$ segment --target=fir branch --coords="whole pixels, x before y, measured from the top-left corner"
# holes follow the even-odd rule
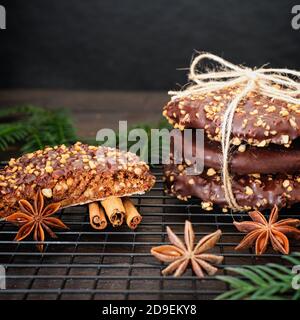
[[[278,264],[270,263],[265,265],[251,265],[238,268],[226,268],[226,270],[233,272],[242,277],[241,278],[234,276],[217,276],[218,279],[226,283],[230,286],[230,290],[222,294],[215,299],[222,300],[226,299],[233,300],[243,299],[258,300],[275,300],[279,299],[283,300],[289,297],[294,300],[300,300],[300,289],[296,290],[292,288],[292,281],[296,275],[292,273],[289,267]],[[283,256],[282,258],[294,265],[300,265],[300,253],[295,253],[289,256]]]
[[[4,124],[0,124],[0,148],[1,150],[5,150],[10,146],[8,145],[13,145],[24,140],[27,134],[28,134],[28,130],[22,125],[18,123],[10,123],[12,124],[2,123]]]
[[[45,147],[46,146],[53,146],[61,144],[70,144],[75,142],[78,138],[75,131],[74,126],[68,113],[65,109],[50,110],[30,105],[28,106],[24,106],[9,108],[0,111],[0,150],[5,151],[10,145],[14,145],[17,143],[22,143],[21,152],[31,152]]]

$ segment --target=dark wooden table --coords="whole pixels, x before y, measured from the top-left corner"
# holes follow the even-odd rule
[[[0,90],[0,108],[27,104],[31,104],[43,107],[50,108],[64,107],[70,110],[72,114],[80,137],[95,137],[97,131],[102,128],[107,128],[118,129],[118,120],[127,120],[129,125],[147,122],[156,124],[161,118],[161,114],[162,108],[169,98],[166,92],[159,92],[145,91],[133,92],[129,91],[125,92],[121,91],[78,91],[56,90]]]

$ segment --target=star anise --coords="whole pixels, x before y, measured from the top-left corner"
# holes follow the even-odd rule
[[[255,241],[255,250],[257,255],[263,254],[266,250],[270,241],[274,250],[282,253],[283,254],[289,254],[290,249],[289,246],[289,241],[287,236],[300,239],[300,231],[296,227],[300,225],[300,219],[285,219],[278,221],[278,207],[275,205],[272,210],[268,222],[261,212],[257,211],[250,212],[249,215],[253,221],[234,222],[235,227],[241,232],[248,233],[241,242],[235,249],[237,250],[247,248],[252,246]]]
[[[6,221],[20,225],[20,228],[14,240],[20,241],[24,239],[28,236],[33,232],[33,237],[35,241],[42,242],[39,244],[37,244],[37,248],[42,252],[44,246],[42,243],[45,239],[45,235],[44,228],[52,238],[57,238],[56,234],[49,227],[53,227],[65,229],[69,228],[58,218],[50,217],[60,209],[60,203],[52,203],[45,207],[43,194],[39,191],[35,196],[33,206],[28,201],[23,199],[19,201],[19,206],[20,210],[6,217]]]
[[[195,236],[191,222],[187,221],[186,220],[184,234],[185,244],[179,239],[171,229],[167,226],[167,231],[168,237],[172,245],[164,245],[152,248],[150,253],[160,261],[170,263],[170,265],[163,270],[161,274],[166,275],[174,273],[175,278],[181,276],[186,270],[189,264],[191,264],[192,268],[196,275],[200,278],[204,277],[204,270],[207,274],[211,275],[215,274],[218,270],[217,268],[211,265],[211,263],[216,264],[220,264],[223,260],[224,257],[211,254],[205,252],[214,247],[222,234],[221,230],[219,230],[202,238],[195,246],[194,244]]]

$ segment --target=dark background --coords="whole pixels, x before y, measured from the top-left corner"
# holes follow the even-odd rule
[[[300,69],[300,31],[293,30],[291,26],[291,7],[299,1],[277,0],[253,0],[249,1],[233,0],[188,0],[184,1],[172,0],[149,1],[143,0],[91,0],[87,1],[77,0],[11,0],[0,2],[7,8],[7,30],[0,30],[1,46],[0,50],[1,66],[0,88],[102,89],[139,90],[164,90],[176,87],[177,83],[184,84],[186,80],[186,71],[177,71],[178,68],[187,67],[195,50],[209,51],[237,63],[244,63],[250,66],[260,66],[269,61],[273,67],[286,67]]]

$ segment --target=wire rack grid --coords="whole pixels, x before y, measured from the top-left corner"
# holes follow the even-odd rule
[[[199,279],[189,270],[180,278],[160,276],[164,265],[151,256],[150,248],[168,242],[165,226],[170,226],[179,236],[183,236],[185,219],[192,221],[197,239],[218,229],[222,230],[223,234],[214,251],[225,257],[218,274],[227,274],[225,267],[240,266],[247,264],[263,264],[269,262],[284,262],[279,255],[270,251],[258,259],[251,249],[239,253],[233,249],[243,237],[232,225],[232,215],[226,215],[219,210],[207,212],[202,210],[196,198],[186,203],[163,194],[162,167],[157,167],[152,170],[157,179],[155,187],[148,194],[133,197],[138,209],[144,217],[141,225],[134,231],[129,230],[126,225],[115,229],[109,227],[102,232],[91,229],[86,205],[62,210],[59,214],[62,221],[69,226],[71,230],[56,232],[58,239],[46,239],[44,253],[36,251],[35,242],[30,239],[18,243],[13,240],[18,228],[5,222],[0,222],[0,264],[6,268],[6,290],[0,290],[0,299],[90,299],[113,299],[120,300],[143,299],[212,299],[229,288],[213,276],[207,276],[203,279]],[[289,217],[299,217],[296,209],[289,209],[285,214]],[[242,213],[233,215],[236,220],[243,220],[247,215]],[[299,251],[299,246],[293,245],[292,250]]]

